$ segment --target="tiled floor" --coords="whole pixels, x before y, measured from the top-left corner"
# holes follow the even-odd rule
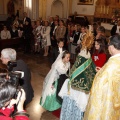
[[[27,111],[30,115],[30,120],[54,120],[59,120],[58,118],[54,116],[51,112],[44,112],[41,118],[41,119],[40,118],[40,107],[39,103],[41,95],[43,82],[44,78],[50,69],[50,62],[49,64],[50,58],[48,57],[43,57],[43,56],[39,54],[40,55],[28,54],[23,54],[22,52],[18,52],[18,59],[23,59],[28,65],[31,70],[32,76],[32,84],[34,91],[34,98],[32,102],[27,106]]]

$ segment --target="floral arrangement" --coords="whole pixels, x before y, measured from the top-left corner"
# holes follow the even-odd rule
[[[120,9],[116,9],[113,11],[114,15],[113,14],[112,19],[111,23],[115,25],[116,23],[117,25],[117,23],[120,19]]]

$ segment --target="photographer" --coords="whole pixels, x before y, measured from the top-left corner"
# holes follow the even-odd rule
[[[28,118],[29,115],[23,110],[23,106],[25,99],[25,93],[23,89],[20,90],[17,95],[17,99],[14,99],[14,96],[17,91],[16,86],[15,86],[10,83],[11,82],[2,78],[0,78],[0,120],[29,120],[29,116]],[[17,104],[17,112],[13,114],[14,110],[14,104]]]
[[[31,74],[30,70],[27,65],[23,60],[17,60],[16,63],[17,61],[17,65],[15,66],[13,66],[13,70],[11,71],[22,71],[24,73],[24,77],[22,77],[19,81],[20,85],[22,86],[25,91],[26,95],[26,99],[24,105],[25,108],[27,104],[31,102],[33,97],[34,97],[34,93],[33,89],[31,85]],[[3,49],[1,52],[1,60],[3,64],[8,65],[8,63],[16,60],[16,51],[14,49],[10,48],[5,48],[7,49]]]

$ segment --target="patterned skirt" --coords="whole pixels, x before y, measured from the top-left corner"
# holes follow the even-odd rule
[[[76,100],[74,100],[67,96],[64,96],[63,98],[63,102],[61,111],[60,120],[82,120],[83,118],[84,112],[82,112],[80,108],[79,109],[75,101]]]

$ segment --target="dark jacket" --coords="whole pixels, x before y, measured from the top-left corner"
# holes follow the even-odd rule
[[[26,16],[25,21],[28,21],[31,26],[31,20],[28,16],[27,18]],[[23,18],[23,20],[24,20],[24,19]]]
[[[31,25],[24,25],[23,31],[23,35],[25,39],[30,39],[32,34],[32,29]]]
[[[73,44],[77,44],[78,39],[79,41],[80,32],[78,31],[76,32],[75,30],[73,33]]]
[[[18,36],[18,30],[13,31],[11,28],[10,32],[11,34],[11,38],[19,37]]]
[[[116,34],[117,26],[118,25],[114,25],[111,30],[111,36],[115,35]]]
[[[13,68],[13,71],[23,71],[24,73],[24,77],[20,79],[20,83],[23,88],[24,89],[26,94],[26,98],[25,105],[27,105],[30,101],[31,103],[33,96],[34,98],[34,93],[33,89],[31,85],[31,74],[30,70],[27,65],[23,60],[17,60],[17,66]]]
[[[55,26],[54,21],[50,26],[51,28],[50,33],[50,37],[54,36],[53,35],[53,31]]]
[[[52,62],[53,64],[60,53],[58,46],[54,48],[53,47],[52,58]],[[64,49],[66,48],[62,48],[62,51],[66,50]]]

